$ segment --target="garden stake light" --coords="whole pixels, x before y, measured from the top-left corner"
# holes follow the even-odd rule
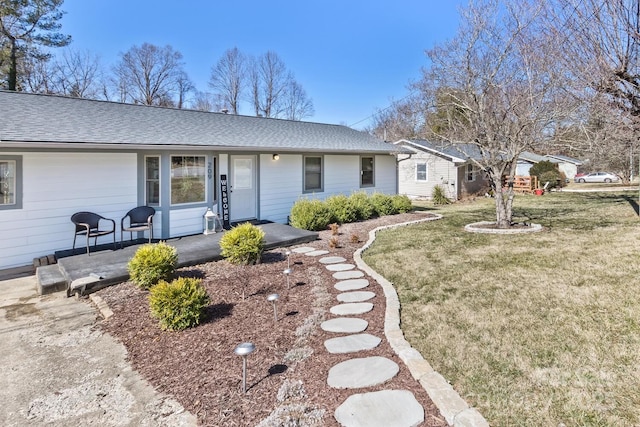
[[[284,274],[286,275],[287,281],[287,289],[289,289],[290,288],[289,283],[289,276],[292,272],[292,269],[290,268],[288,268],[284,270]]]
[[[274,316],[274,321],[277,322],[277,308],[276,304],[279,298],[279,294],[276,293],[268,295],[267,300],[268,301],[273,302]]]
[[[287,250],[285,253],[285,254],[287,258],[287,268],[290,269],[290,257],[292,253],[290,250]]]
[[[248,355],[252,353],[255,349],[255,344],[248,342],[239,344],[235,349],[234,352],[237,355],[242,356],[243,360],[243,365],[242,386],[242,392],[246,394],[246,359]]]

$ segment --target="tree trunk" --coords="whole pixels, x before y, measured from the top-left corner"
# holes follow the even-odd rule
[[[16,91],[17,83],[17,42],[15,38],[10,38],[11,42],[9,71],[8,80],[8,90],[12,91]]]
[[[506,183],[507,187],[503,189],[502,186],[502,181],[501,177],[493,177],[492,180],[494,184],[495,203],[496,211],[496,225],[498,228],[505,229],[510,227],[512,222],[512,208],[514,195],[513,190],[513,182],[508,180]]]

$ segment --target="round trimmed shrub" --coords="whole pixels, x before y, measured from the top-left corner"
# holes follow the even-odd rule
[[[398,195],[400,194],[392,196],[394,209],[398,213],[405,213],[409,212],[413,210],[413,206],[411,200],[408,196],[404,195]]]
[[[144,289],[148,289],[155,285],[162,280],[169,280],[175,272],[178,260],[177,249],[163,242],[153,244],[145,244],[139,247],[127,266],[131,281],[138,286]]]
[[[241,224],[226,232],[224,234],[220,240],[221,255],[233,264],[244,265],[256,264],[260,261],[264,246],[264,240],[265,234],[263,230],[249,222]]]
[[[370,199],[375,211],[378,216],[382,216],[396,214],[392,196],[381,193],[374,193]]]
[[[209,305],[210,299],[200,279],[182,277],[169,282],[161,281],[150,289],[149,300],[151,315],[158,320],[162,329],[177,331],[198,325],[204,316],[204,309]]]
[[[301,199],[296,201],[291,210],[290,217],[290,224],[294,227],[314,231],[318,231],[325,230],[332,221],[333,220],[331,211],[327,204],[317,199],[312,200],[308,199]]]
[[[374,216],[375,210],[371,202],[368,194],[361,191],[353,193],[348,197],[352,205],[356,209],[357,213],[357,220],[366,220],[371,218]]]
[[[355,222],[358,217],[358,211],[351,203],[349,197],[342,195],[335,195],[328,197],[325,201],[331,212],[334,221],[341,224]]]

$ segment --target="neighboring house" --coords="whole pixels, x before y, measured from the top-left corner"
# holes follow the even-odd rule
[[[0,268],[28,265],[34,258],[71,248],[74,228],[69,216],[78,211],[92,211],[116,221],[118,238],[121,217],[132,207],[145,204],[155,207],[154,238],[169,238],[203,232],[203,215],[210,206],[229,222],[258,219],[286,223],[292,204],[301,197],[324,198],[333,194],[349,194],[356,190],[394,194],[397,190],[397,147],[383,142],[367,134],[343,126],[154,107],[44,95],[0,91],[0,264]],[[105,236],[98,243],[112,242],[112,236]]]
[[[530,176],[530,169],[536,164],[542,161],[550,161],[553,163],[558,163],[558,161],[553,159],[548,158],[531,152],[524,151],[520,153],[517,161],[516,176]]]
[[[480,156],[477,147],[471,144],[459,145],[440,146],[425,140],[410,140],[402,139],[394,143],[413,152],[409,155],[400,155],[398,165],[398,192],[413,198],[431,198],[434,186],[441,186],[445,191],[449,199],[458,200],[465,195],[477,193],[488,187],[484,174],[470,159]]]
[[[572,180],[576,177],[578,167],[583,165],[583,162],[577,159],[566,156],[560,155],[552,155],[549,154],[545,156],[553,161],[554,159],[557,163],[560,171],[564,173],[567,179]]]

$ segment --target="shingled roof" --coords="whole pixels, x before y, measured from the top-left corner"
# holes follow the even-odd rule
[[[399,147],[384,142],[368,134],[345,126],[178,109],[137,105],[57,96],[4,91],[0,91],[0,147],[19,147],[74,146],[81,145],[114,148],[138,149],[148,147],[166,148],[170,146],[223,149],[233,151],[322,152],[395,153]]]

